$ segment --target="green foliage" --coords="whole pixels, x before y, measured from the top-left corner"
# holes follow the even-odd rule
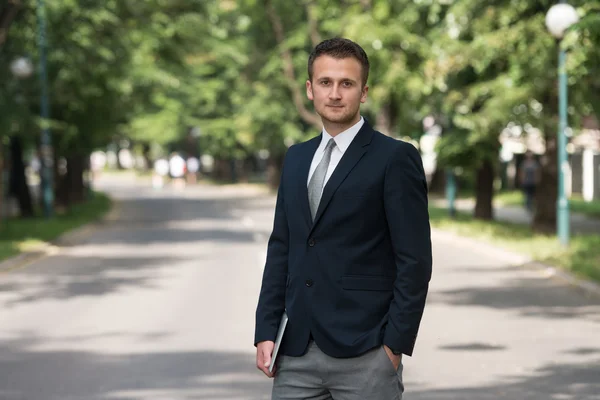
[[[93,197],[83,203],[77,204],[64,213],[57,215],[41,223],[36,219],[25,219],[17,218],[4,220],[0,227],[0,261],[4,259],[15,255],[23,251],[32,251],[38,249],[46,242],[54,240],[61,235],[78,227],[97,220],[107,213],[111,207],[111,199],[102,193],[94,193]]]
[[[288,145],[318,134],[318,126],[309,118],[313,108],[304,94],[307,57],[317,40],[344,35],[364,46],[371,60],[370,91],[364,113],[373,125],[395,136],[419,136],[423,117],[432,114],[442,120],[446,130],[439,146],[441,163],[475,169],[485,160],[497,159],[497,135],[510,122],[547,127],[556,113],[556,44],[544,26],[544,15],[554,1],[546,0],[526,1],[516,0],[478,1],[350,0],[338,3],[327,0],[286,1],[228,0],[125,0],[91,1],[47,0],[49,77],[51,83],[52,129],[59,152],[99,148],[121,137],[165,146],[183,140],[193,125],[201,128],[203,150],[219,157],[242,157],[266,148],[276,155],[283,153]],[[600,18],[600,1],[573,1],[583,19],[565,38],[563,46],[569,50],[570,120],[575,125],[581,116],[600,110]],[[39,85],[36,75],[24,81],[0,80],[0,131],[35,131],[33,121],[39,125]],[[23,0],[23,8],[0,55],[0,76],[8,77],[8,62],[20,55],[30,55],[37,64],[35,0]]]
[[[437,69],[430,77],[441,94],[441,114],[448,116],[451,122],[449,132],[439,145],[440,162],[447,165],[477,167],[485,159],[496,160],[498,152],[498,135],[509,122],[542,128],[548,136],[554,132],[546,130],[557,113],[556,72],[558,50],[553,37],[547,32],[544,21],[546,12],[555,2],[541,0],[528,2],[507,0],[491,2],[482,2],[475,0],[461,0],[453,3],[448,10],[441,29],[430,37],[435,38],[437,63],[429,62]],[[598,33],[600,26],[596,12],[600,2],[570,2],[580,7],[579,12],[584,16],[582,24],[573,28],[562,43],[570,51],[568,68],[570,88],[570,121],[575,127],[582,117],[593,113],[593,103],[598,95],[598,75],[589,74],[590,70],[598,68]]]
[[[585,201],[580,195],[574,195],[569,198],[569,208],[572,212],[586,215],[593,218],[600,218],[600,200]],[[524,203],[524,197],[522,191],[506,191],[500,192],[495,196],[495,199],[498,204],[512,206],[522,206]]]

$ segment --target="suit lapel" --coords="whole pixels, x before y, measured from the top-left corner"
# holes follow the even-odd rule
[[[310,167],[316,151],[322,139],[322,134],[306,142],[306,152],[301,158],[299,170],[300,182],[300,189],[299,191],[300,195],[301,211],[309,227],[313,225],[310,209],[308,194],[307,184]]]
[[[366,152],[374,131],[365,121],[362,127],[342,157],[339,163],[331,176],[325,186],[314,221],[312,226],[311,233],[326,209],[334,194],[339,186]],[[306,204],[308,205],[308,192],[307,195],[307,200]]]

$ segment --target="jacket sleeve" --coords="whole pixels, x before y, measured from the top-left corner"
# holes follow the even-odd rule
[[[263,274],[262,283],[256,314],[256,320],[254,344],[267,340],[274,341],[277,333],[279,322],[285,308],[285,296],[288,268],[289,230],[285,208],[284,187],[285,165],[284,161],[275,209],[273,229],[268,243],[267,258]]]
[[[384,196],[384,205],[391,241],[393,246],[397,271],[393,292],[393,298],[389,310],[389,318],[385,330],[383,341],[390,348],[411,356],[413,351],[426,300],[432,269],[432,253],[427,194],[427,186],[421,158],[415,147],[405,142],[401,142],[389,161],[386,170]]]

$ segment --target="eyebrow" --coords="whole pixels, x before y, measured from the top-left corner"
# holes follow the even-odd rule
[[[321,77],[317,78],[317,81],[327,80],[331,81],[335,81],[335,79],[328,77],[324,76],[326,77]],[[340,81],[348,81],[354,83],[358,82],[350,78],[341,78]]]

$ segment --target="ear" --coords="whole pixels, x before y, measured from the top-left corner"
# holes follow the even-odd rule
[[[307,79],[306,84],[306,93],[309,100],[313,101],[314,99],[314,98],[311,81]]]
[[[365,103],[367,99],[367,96],[369,87],[366,85],[365,85],[362,91],[361,99],[361,103]]]

